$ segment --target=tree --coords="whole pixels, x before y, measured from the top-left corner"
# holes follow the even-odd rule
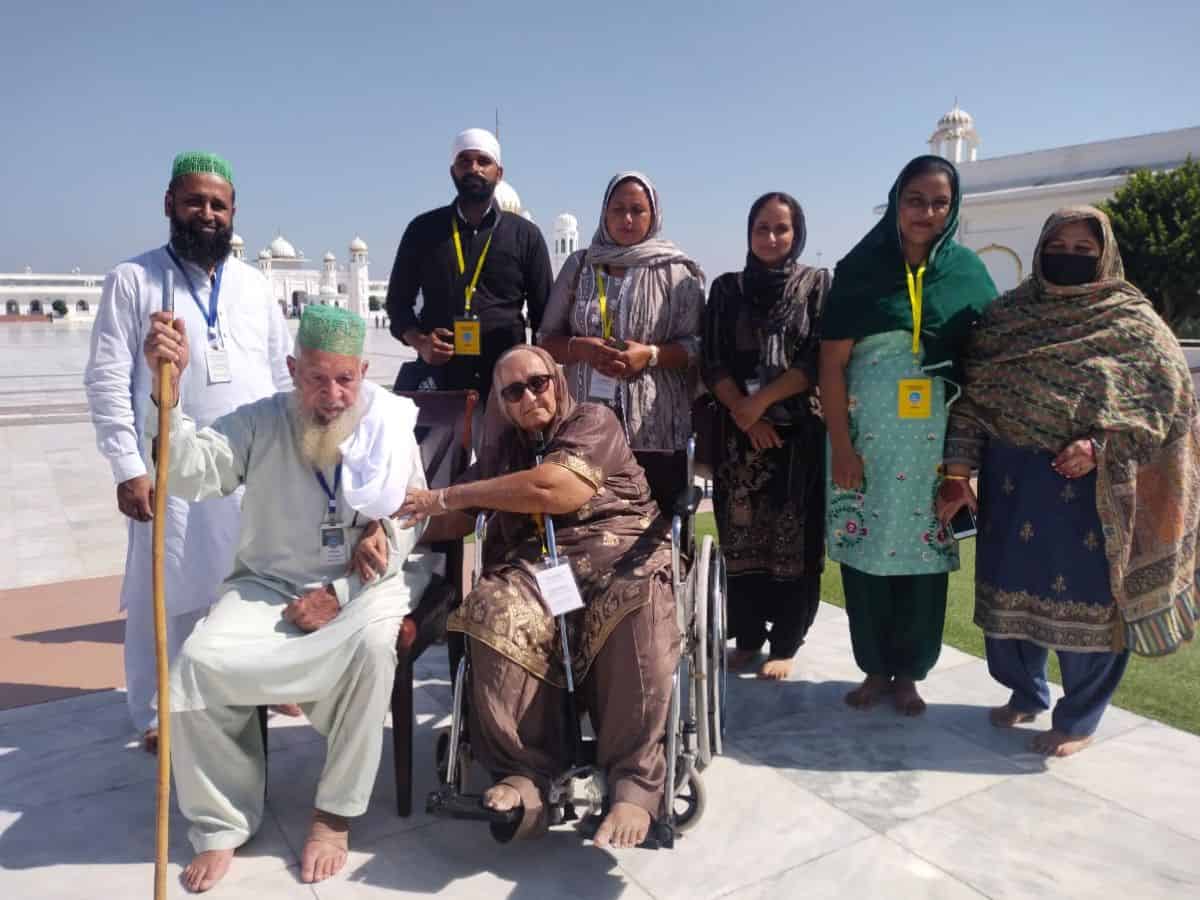
[[[1126,278],[1144,292],[1164,319],[1180,337],[1200,337],[1200,163],[1190,157],[1182,166],[1167,172],[1137,171],[1102,207],[1111,219],[1124,262]]]
[[[62,299],[55,299],[52,303],[52,308],[55,314],[60,317],[65,317],[69,311],[66,302]]]

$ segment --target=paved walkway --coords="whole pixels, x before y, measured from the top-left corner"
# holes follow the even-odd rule
[[[845,708],[840,698],[857,677],[842,611],[826,605],[799,656],[795,680],[779,685],[739,679],[732,686],[729,752],[704,774],[710,801],[704,820],[671,851],[602,851],[585,844],[568,826],[527,845],[496,846],[481,825],[394,816],[390,754],[386,754],[369,813],[355,825],[350,863],[337,878],[312,888],[297,881],[297,863],[324,744],[305,723],[283,719],[272,720],[269,815],[259,835],[240,853],[227,880],[209,895],[215,898],[363,898],[438,894],[450,897],[813,898],[1186,898],[1200,894],[1200,739],[1114,708],[1106,717],[1094,746],[1074,758],[1046,762],[1026,751],[1030,728],[1001,733],[986,723],[985,708],[1004,699],[981,661],[948,648],[925,686],[931,709],[923,719],[903,719],[887,707],[864,713]],[[121,692],[105,692],[0,713],[0,898],[147,898],[151,896],[155,762],[134,748]],[[419,664],[418,798],[431,789],[433,730],[446,724],[449,690],[443,655],[435,649]],[[172,896],[185,896],[174,877],[190,856],[179,816],[172,823]]]

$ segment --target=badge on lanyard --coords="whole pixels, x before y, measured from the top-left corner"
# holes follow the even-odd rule
[[[207,309],[202,303],[192,278],[171,246],[167,244],[166,251],[183,276],[193,300],[204,318],[207,328],[207,344],[205,352],[205,359],[209,385],[232,382],[231,366],[228,353],[223,344],[219,331],[219,299],[222,281],[224,262],[214,272]]]
[[[454,338],[455,354],[459,355],[476,356],[480,355],[482,350],[481,329],[478,317],[472,314],[472,301],[495,231],[494,225],[477,260],[472,278],[464,289],[464,314],[454,320]],[[466,266],[456,216],[452,213],[452,233],[459,276],[466,275]]]
[[[321,471],[315,471],[315,475],[327,498],[326,513],[319,530],[320,561],[322,565],[345,565],[348,561],[346,534],[345,526],[337,521],[337,494],[340,484],[342,467],[340,462],[335,469],[334,481],[332,489]]]
[[[927,419],[931,417],[932,411],[932,378],[917,378],[915,379],[901,379],[898,384],[898,417],[902,419]]]
[[[481,333],[480,320],[475,317],[457,317],[454,321],[454,351],[456,355],[477,356],[481,354]]]
[[[593,368],[589,368],[589,379],[588,396],[589,400],[605,403],[611,403],[616,399],[617,379],[604,374]]]
[[[558,616],[582,608],[584,604],[569,563],[562,559],[556,566],[546,563],[545,567],[536,572],[535,577],[545,605],[551,615]]]
[[[607,290],[606,279],[596,265],[593,270],[597,291],[602,334],[603,339],[612,347],[621,351],[626,349],[626,342],[613,339],[612,319],[607,304]],[[617,393],[617,379],[602,373],[593,368],[589,367],[588,399],[607,404],[615,401]]]

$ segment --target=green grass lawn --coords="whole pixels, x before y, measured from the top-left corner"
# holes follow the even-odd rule
[[[1118,706],[1200,735],[1200,650],[1195,643],[1168,657],[1156,660],[1133,656],[1114,701]],[[944,637],[945,644],[979,657],[984,657],[984,634],[973,624],[974,541],[965,541],[961,547],[961,571],[951,574]],[[845,606],[837,563],[827,565],[822,584],[822,600],[838,606]],[[697,525],[699,533],[716,533],[711,512],[698,515]],[[1050,678],[1057,683],[1061,682],[1056,656],[1051,653]]]

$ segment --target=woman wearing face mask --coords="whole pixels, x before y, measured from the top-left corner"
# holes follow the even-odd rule
[[[820,310],[831,279],[828,271],[799,264],[807,233],[801,205],[787,193],[773,192],[760,197],[751,208],[747,225],[749,249],[743,271],[726,273],[714,281],[706,309],[702,370],[706,386],[721,405],[715,433],[714,504],[722,551],[727,564],[730,631],[738,646],[729,663],[734,669],[745,667],[769,638],[770,650],[758,677],[784,680],[791,671],[792,661],[816,615],[823,562],[824,427],[818,415],[815,394]]]
[[[556,280],[539,330],[538,341],[565,368],[570,394],[577,401],[601,402],[616,413],[661,509],[670,510],[686,483],[686,466],[682,455],[692,428],[690,404],[698,360],[704,300],[704,276],[699,266],[673,243],[660,237],[663,219],[657,191],[648,177],[636,171],[614,175],[605,191],[600,221],[590,246],[568,257]]]
[[[1124,279],[1120,254],[1107,215],[1091,206],[1059,210],[1047,220],[1038,244],[1032,276],[991,305],[965,353],[966,395],[952,410],[946,442],[947,479],[938,495],[939,516],[946,522],[964,505],[977,506],[966,476],[979,466],[979,531],[976,567],[976,622],[985,632],[989,671],[1011,694],[1008,703],[991,711],[991,723],[1002,728],[1030,721],[1051,706],[1045,668],[1050,648],[1058,652],[1065,694],[1054,707],[1051,729],[1034,737],[1033,750],[1064,757],[1087,746],[1124,672],[1130,651],[1151,656],[1168,654],[1193,636],[1200,611],[1196,595],[1197,531],[1200,526],[1200,431],[1189,369],[1176,338],[1139,291]]]
[[[934,665],[940,652],[949,574],[959,566],[953,535],[937,521],[934,508],[948,402],[957,394],[955,364],[968,333],[997,291],[978,256],[954,241],[960,201],[958,174],[949,162],[934,155],[911,160],[893,186],[884,218],[837,266],[822,321],[820,388],[830,443],[826,536],[830,557],[840,563],[855,660],[867,677],[845,702],[866,709],[890,692],[900,713],[918,716],[926,707],[915,686]]]

